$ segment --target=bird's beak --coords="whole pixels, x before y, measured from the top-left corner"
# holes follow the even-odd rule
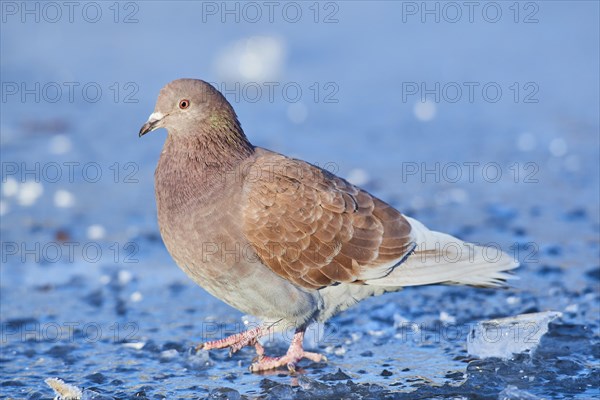
[[[158,124],[164,117],[163,113],[155,112],[151,114],[147,121],[142,127],[139,132],[139,137],[141,137],[147,133],[159,128]]]

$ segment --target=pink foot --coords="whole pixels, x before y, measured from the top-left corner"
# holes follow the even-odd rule
[[[304,331],[296,331],[286,355],[279,357],[270,357],[264,355],[264,349],[260,343],[256,342],[255,345],[257,353],[258,361],[254,362],[250,367],[250,372],[259,372],[278,368],[286,366],[290,372],[295,372],[297,363],[302,359],[305,358],[315,362],[327,361],[326,357],[318,353],[308,352],[303,350],[303,345]]]
[[[206,342],[201,344],[196,347],[196,350],[205,350],[229,348],[230,350],[230,355],[238,351],[245,346],[250,346],[258,343],[258,339],[268,333],[270,329],[265,329],[261,327],[257,327],[222,339]]]

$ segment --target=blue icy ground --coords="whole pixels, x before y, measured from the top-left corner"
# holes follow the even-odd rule
[[[47,399],[55,396],[43,380],[56,377],[105,398],[338,398],[361,399],[396,398],[573,398],[586,399],[600,396],[598,377],[600,372],[599,97],[598,2],[538,2],[537,23],[515,23],[507,2],[503,7],[505,18],[494,24],[482,20],[422,23],[419,16],[402,21],[402,2],[338,2],[337,24],[313,23],[309,17],[295,24],[278,19],[273,23],[221,22],[219,17],[202,22],[202,2],[183,2],[166,10],[160,2],[138,2],[137,24],[114,24],[106,2],[106,18],[95,24],[77,21],[26,23],[10,18],[1,25],[1,74],[3,83],[98,82],[105,94],[96,104],[81,99],[52,102],[12,96],[1,102],[2,196],[0,206],[2,222],[0,398]],[[354,181],[431,228],[457,235],[464,240],[499,245],[524,263],[509,290],[438,286],[412,288],[365,301],[332,319],[324,328],[310,328],[306,344],[328,356],[328,363],[304,363],[296,375],[281,371],[259,375],[246,372],[255,354],[248,348],[229,358],[226,351],[194,352],[201,341],[243,330],[242,315],[196,287],[174,264],[161,242],[156,223],[152,174],[166,133],[160,130],[138,140],[136,132],[152,111],[159,87],[177,77],[196,77],[218,82],[223,78],[219,54],[234,43],[256,35],[274,38],[286,55],[271,78],[280,82],[297,82],[304,90],[300,110],[278,95],[272,103],[266,97],[254,102],[229,97],[253,143],[322,165]],[[466,354],[469,329],[479,321],[547,310],[562,312],[532,354],[481,360]],[[434,115],[424,119],[416,95],[403,99],[403,82],[499,82],[505,93],[499,102],[433,99]],[[316,101],[308,88],[315,82],[337,84],[336,104]],[[97,162],[103,177],[92,184],[76,166],[74,180],[68,179],[65,163],[85,164]],[[22,176],[23,165],[30,168],[38,161],[41,168],[58,162],[64,176],[55,182],[41,171]],[[108,89],[114,83],[135,83],[137,103],[127,103]],[[537,84],[536,103],[524,103],[523,84]],[[526,341],[535,325],[509,332],[515,342]],[[269,354],[283,354],[287,345],[279,339],[267,345]],[[462,179],[440,173],[443,167],[461,165]],[[517,102],[509,88],[516,81],[522,88]],[[501,176],[496,181],[493,168],[483,173],[483,165],[500,166]],[[480,163],[469,180],[467,163]],[[72,256],[64,243],[76,243]],[[98,260],[92,251],[99,246],[102,252]],[[17,165],[16,175],[4,167]]]

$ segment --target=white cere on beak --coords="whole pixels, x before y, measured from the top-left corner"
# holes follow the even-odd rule
[[[147,122],[151,123],[162,119],[164,116],[162,113],[158,112],[153,112],[149,117]]]

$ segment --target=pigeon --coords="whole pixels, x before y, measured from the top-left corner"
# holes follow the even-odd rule
[[[229,349],[232,354],[246,346],[255,347],[258,356],[249,368],[255,372],[285,367],[293,372],[301,359],[317,362],[326,362],[324,355],[304,350],[303,341],[307,327],[314,322],[323,322],[368,297],[396,291],[408,286],[444,284],[498,287],[514,276],[510,271],[518,266],[518,262],[498,249],[476,246],[446,234],[430,230],[417,220],[403,214],[377,197],[322,168],[251,144],[244,132],[232,106],[221,93],[207,82],[195,79],[179,79],[169,83],[160,90],[154,111],[138,133],[140,137],[159,128],[167,128],[167,137],[155,171],[155,191],[159,229],[165,246],[177,265],[194,281],[212,295],[244,313],[254,316],[262,323],[243,332],[201,344],[197,350]],[[285,329],[294,332],[289,348],[284,355],[276,357],[267,356],[259,339]]]

